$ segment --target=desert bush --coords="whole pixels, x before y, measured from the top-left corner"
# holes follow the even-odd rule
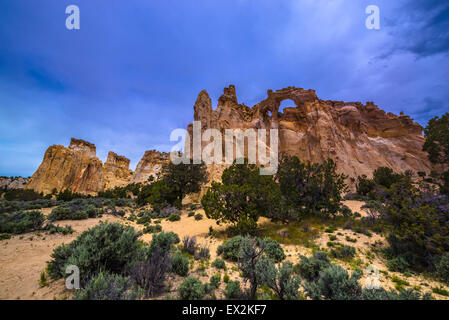
[[[139,299],[142,295],[142,290],[133,286],[130,278],[119,275],[101,272],[89,280],[85,287],[79,290],[75,290],[73,297],[74,300],[132,300]]]
[[[160,225],[149,225],[151,226],[146,226],[143,231],[143,233],[157,233],[162,231],[162,226]]]
[[[44,221],[44,215],[38,211],[19,211],[8,214],[9,213],[0,213],[0,233],[4,233],[19,234],[31,231],[40,229]]]
[[[6,240],[11,239],[12,235],[8,233],[0,233],[0,240]]]
[[[225,242],[217,248],[217,254],[222,255],[223,259],[233,261],[238,261],[240,257],[241,242],[244,237],[240,236],[236,236]],[[285,254],[282,248],[277,241],[273,240],[269,238],[261,239],[257,238],[256,240],[257,246],[262,244],[265,246],[264,253],[275,262],[279,262],[285,259]]]
[[[168,220],[173,222],[176,221],[180,221],[181,219],[180,215],[178,214],[174,214],[174,213],[170,215],[168,219]]]
[[[386,262],[387,269],[394,272],[400,272],[402,273],[408,270],[410,266],[406,259],[405,260],[403,256],[396,256]]]
[[[398,291],[390,290],[386,290],[383,288],[379,288],[375,289],[363,289],[363,300],[429,300],[433,299],[432,295],[428,293],[422,294],[416,290],[410,289],[403,289]]]
[[[149,256],[157,249],[155,248],[159,248],[164,252],[169,252],[173,245],[178,243],[180,242],[179,237],[178,235],[172,232],[162,232],[155,235],[154,235],[149,247],[148,248],[148,252]]]
[[[194,218],[197,222],[198,221],[203,219],[203,215],[200,213],[197,214],[196,213]]]
[[[436,265],[436,270],[438,275],[445,283],[449,284],[449,252],[448,252],[444,254],[443,254],[439,260]]]
[[[38,193],[33,190],[27,189],[12,189],[4,192],[4,198],[8,201],[18,200],[21,201],[30,201],[40,199],[44,199],[44,197],[43,193]]]
[[[214,182],[201,199],[201,203],[208,218],[217,220],[218,223],[231,223],[235,231],[241,234],[251,234],[255,232],[257,228],[257,222],[260,216],[266,216],[270,213],[270,208],[279,200],[280,194],[279,188],[273,177],[269,175],[259,175],[259,168],[245,161],[244,164],[237,164],[235,160],[232,165],[224,170],[222,176],[222,183]]]
[[[196,251],[196,237],[192,237],[186,236],[183,239],[182,244],[183,242],[182,250],[187,253],[191,255],[194,255]]]
[[[103,199],[75,199],[65,203],[61,204],[57,207],[49,214],[48,218],[50,221],[63,220],[80,220],[90,218],[94,218],[102,214],[103,210],[102,208],[104,204]]]
[[[281,193],[286,200],[289,206],[295,208],[299,215],[298,219],[305,214],[320,214],[326,216],[333,216],[339,211],[342,204],[342,193],[348,189],[345,183],[346,176],[337,173],[335,161],[329,159],[321,164],[302,163],[298,158],[294,157],[284,157],[279,166],[276,176],[279,183]]]
[[[71,201],[75,199],[81,199],[86,197],[84,195],[72,192],[70,189],[64,189],[66,190],[61,190],[60,192],[56,194],[56,199],[62,201]]]
[[[256,263],[256,271],[259,275],[258,277],[260,284],[265,285],[272,289],[280,300],[295,300],[299,299],[299,288],[301,283],[301,279],[293,274],[293,266],[291,262],[285,262],[277,268],[271,259],[263,257]]]
[[[240,252],[241,242],[243,238],[242,236],[235,236],[222,244],[222,245],[218,246],[217,251],[217,255],[222,255],[223,258],[227,260],[234,261],[238,261],[239,259]]]
[[[280,262],[286,258],[284,251],[278,242],[274,240],[269,238],[265,238],[264,240],[266,243],[265,254],[269,257],[275,262]]]
[[[241,299],[243,295],[242,292],[240,285],[241,284],[237,281],[229,281],[226,285],[225,289],[223,293],[226,298],[227,299],[232,300],[236,300]]]
[[[309,258],[304,256],[300,256],[300,262],[296,265],[295,265],[293,270],[306,280],[311,282],[317,280],[319,277],[319,273],[323,270],[330,265],[330,261],[326,253],[321,251],[317,251],[319,252],[315,252],[314,256]]]
[[[355,256],[355,252],[356,252],[355,248],[351,246],[343,245],[344,246],[339,246],[331,250],[330,255],[334,258],[346,260],[351,259]]]
[[[55,249],[51,255],[52,260],[48,264],[49,275],[56,279],[66,276],[65,270],[68,265],[77,265],[80,271],[80,279],[82,284],[85,284],[90,277],[103,271],[120,274],[127,265],[135,260],[140,251],[140,244],[138,240],[139,234],[131,227],[126,227],[118,223],[100,223],[100,224],[84,232],[76,239],[68,245],[63,244]]]
[[[189,259],[183,255],[180,251],[177,251],[173,258],[173,260],[172,271],[177,274],[181,276],[187,276],[189,269]]]
[[[169,218],[174,215],[174,219],[178,218],[175,216],[180,216],[181,212],[175,207],[171,206],[169,206],[162,209],[157,212],[154,213],[154,218]]]
[[[164,247],[162,247],[155,245],[153,251],[146,251],[144,255],[140,257],[138,261],[134,263],[129,267],[128,271],[134,283],[143,289],[146,297],[152,297],[163,292],[168,273],[172,270],[172,257],[171,252]]]
[[[214,289],[218,289],[220,285],[221,280],[221,276],[220,273],[218,273],[214,275],[210,278],[210,287]]]
[[[204,298],[204,294],[205,294],[203,285],[199,279],[194,277],[187,277],[181,284],[178,289],[178,291],[180,299],[185,300],[200,300]]]
[[[358,300],[362,298],[363,291],[361,286],[357,281],[362,277],[359,272],[355,271],[349,276],[346,270],[337,265],[331,264],[326,267],[326,268],[319,272],[319,276],[317,280],[312,282],[308,281],[303,285],[306,293],[311,299],[318,300]]]
[[[216,269],[220,269],[224,270],[228,269],[226,267],[225,261],[219,258],[217,258],[212,262],[212,266],[216,268]]]
[[[209,260],[210,258],[210,252],[209,248],[205,247],[200,247],[195,254],[195,259],[198,260],[202,259],[205,260]]]
[[[73,228],[69,225],[67,225],[64,227],[52,224],[49,224],[43,229],[46,230],[51,234],[60,233],[64,235],[71,234],[74,232]]]

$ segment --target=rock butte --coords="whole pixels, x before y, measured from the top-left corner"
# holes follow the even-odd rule
[[[398,172],[408,170],[429,172],[431,168],[426,153],[421,150],[425,139],[422,133],[423,128],[408,116],[402,114],[398,116],[391,113],[386,113],[371,102],[366,103],[320,100],[314,90],[290,87],[275,91],[267,90],[268,97],[251,108],[238,102],[234,85],[224,89],[223,95],[219,98],[216,110],[212,110],[212,102],[206,90],[200,92],[194,106],[194,121],[201,121],[203,131],[209,128],[219,129],[223,134],[225,129],[279,129],[279,155],[295,155],[303,161],[321,162],[329,157],[336,161],[339,171],[354,178],[362,174],[370,176],[378,166],[387,166]],[[154,150],[146,151],[133,173],[129,168],[129,159],[110,152],[104,167],[96,155],[95,145],[85,141],[72,138],[69,148],[59,145],[49,147],[39,168],[33,175],[25,187],[39,192],[50,193],[55,187],[58,191],[69,188],[73,191],[88,194],[94,194],[103,190],[136,182],[146,182],[151,174],[155,176],[169,159],[169,155]],[[209,169],[211,179],[218,180],[225,165],[210,165]],[[295,107],[285,108],[282,113],[278,111],[282,101],[288,99],[293,100]],[[192,123],[186,128],[192,136]]]

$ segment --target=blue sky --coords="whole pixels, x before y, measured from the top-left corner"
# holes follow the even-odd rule
[[[151,149],[170,151],[169,135],[174,128],[185,128],[193,116],[193,105],[199,92],[206,88],[215,104],[224,87],[234,83],[239,101],[251,106],[266,97],[266,90],[293,86],[316,89],[319,98],[350,101],[373,101],[383,109],[397,114],[403,110],[423,126],[434,115],[440,115],[449,110],[449,5],[447,1],[425,0],[368,1],[360,0],[197,0],[193,1],[113,0],[0,0],[0,175],[31,175],[38,167],[48,146],[54,144],[68,145],[71,136],[96,143],[98,156],[104,161],[109,150],[130,157],[133,170],[145,151]],[[79,5],[81,15],[81,30],[70,31],[65,28],[65,8],[71,4]],[[372,3],[380,8],[381,30],[368,30],[365,26],[365,8]]]

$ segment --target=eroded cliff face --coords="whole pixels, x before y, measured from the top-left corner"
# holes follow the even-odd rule
[[[302,161],[321,162],[328,158],[335,160],[339,171],[353,178],[363,174],[371,176],[373,171],[380,166],[387,166],[398,172],[408,170],[429,172],[431,168],[426,153],[421,150],[424,140],[421,126],[413,121],[409,116],[386,113],[371,102],[364,104],[359,102],[325,101],[318,98],[314,90],[305,90],[301,88],[290,87],[275,91],[268,90],[266,99],[250,108],[243,104],[239,104],[235,92],[235,87],[231,85],[219,99],[216,110],[212,110],[212,103],[207,91],[201,91],[194,106],[194,121],[201,121],[203,133],[208,127],[220,130],[224,139],[224,129],[279,129],[279,153],[280,157],[284,154],[298,156]],[[285,108],[282,114],[279,110],[281,101],[291,99],[297,107]],[[192,140],[193,124],[189,124],[188,131]],[[210,142],[202,142],[203,148]]]
[[[72,138],[68,148],[61,145],[54,145],[49,147],[40,166],[30,179],[25,188],[34,190],[39,192],[50,193],[55,189],[59,191],[66,189],[70,189],[74,192],[86,194],[95,194],[104,189],[104,183],[103,164],[96,156],[96,149],[95,145],[83,140]]]
[[[163,164],[167,163],[170,159],[169,154],[161,152],[154,150],[150,150],[145,152],[144,156],[142,158],[139,162],[134,173],[132,180],[133,183],[143,183],[147,182],[150,176],[153,176],[153,178],[156,178],[158,173],[161,171]]]
[[[109,189],[128,185],[131,181],[133,172],[129,168],[130,160],[124,156],[120,156],[115,153],[111,151],[109,152],[107,160],[104,165],[104,175],[105,189]]]

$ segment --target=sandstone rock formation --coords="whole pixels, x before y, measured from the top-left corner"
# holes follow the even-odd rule
[[[231,85],[219,99],[216,110],[212,110],[212,102],[207,92],[203,90],[199,95],[194,106],[194,121],[201,121],[202,132],[210,127],[221,131],[224,139],[224,129],[279,129],[279,154],[295,155],[303,161],[320,162],[329,157],[336,161],[339,171],[351,177],[356,177],[363,174],[370,176],[378,166],[387,166],[399,172],[407,170],[430,172],[431,167],[426,153],[421,150],[424,139],[421,126],[413,121],[409,116],[386,113],[371,102],[364,104],[359,102],[325,101],[318,98],[314,90],[305,90],[301,88],[290,87],[275,91],[268,90],[266,99],[250,108],[243,104],[239,104],[235,92],[235,87]],[[291,99],[297,106],[283,109],[283,113],[279,112],[281,101]],[[192,141],[192,123],[187,128]],[[210,142],[203,142],[203,147]]]
[[[0,177],[0,189],[3,190],[21,189],[25,189],[24,188],[28,180],[28,178],[18,177]]]
[[[154,150],[150,150],[145,152],[144,156],[142,158],[139,162],[132,178],[132,183],[142,183],[147,182],[150,176],[153,176],[153,178],[156,178],[157,174],[161,171],[162,165],[170,160],[169,154],[161,152]]]
[[[124,156],[120,156],[115,153],[111,151],[109,152],[107,160],[104,165],[104,175],[105,189],[109,189],[111,188],[125,186],[130,183],[132,176],[133,172],[129,168],[130,160]]]
[[[104,178],[102,162],[96,156],[96,149],[95,145],[83,140],[72,138],[68,148],[61,145],[54,145],[49,147],[40,166],[30,179],[25,188],[34,190],[38,192],[50,193],[55,189],[59,191],[66,189],[70,189],[74,192],[89,194],[95,194],[100,191],[103,191],[104,185]]]

